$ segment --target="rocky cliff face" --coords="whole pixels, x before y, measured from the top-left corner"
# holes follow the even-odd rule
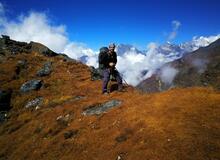
[[[9,43],[4,44],[5,38],[1,39],[0,86],[0,159],[8,159],[12,160],[19,159],[46,159],[64,159],[87,160],[95,159],[99,160],[108,159],[110,160],[115,159],[137,160],[144,159],[182,160],[207,159],[220,159],[219,151],[220,147],[219,139],[220,135],[220,107],[220,93],[208,87],[175,88],[165,92],[153,94],[142,94],[137,90],[130,86],[126,87],[126,92],[123,93],[114,91],[109,95],[101,95],[101,88],[102,83],[100,80],[92,81],[91,80],[89,67],[81,63],[71,59],[64,55],[50,54],[43,54],[41,49],[32,51],[26,48],[29,44],[17,42],[10,40],[6,38]],[[112,81],[109,87],[115,85]],[[46,48],[44,45],[39,46]]]

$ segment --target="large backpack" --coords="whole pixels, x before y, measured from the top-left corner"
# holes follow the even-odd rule
[[[101,49],[100,47],[100,52],[98,57],[99,67],[101,69],[105,68],[104,67],[104,62],[103,62],[105,54],[107,54],[109,50],[108,51],[108,47],[102,47]]]

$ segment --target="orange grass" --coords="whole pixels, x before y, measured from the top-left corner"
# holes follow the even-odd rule
[[[15,89],[12,100],[13,108],[10,112],[10,119],[6,122],[0,125],[0,159],[4,159],[19,160],[23,159],[34,160],[44,159],[49,160],[71,159],[78,160],[114,160],[119,156],[127,160],[193,160],[220,159],[220,93],[210,88],[202,88],[198,87],[181,89],[181,88],[172,89],[165,92],[152,94],[143,94],[136,90],[130,86],[126,88],[127,92],[124,93],[114,92],[107,96],[101,95],[101,81],[90,81],[90,75],[89,68],[81,63],[71,62],[64,62],[62,57],[47,58],[38,54],[27,55],[23,54],[12,57],[6,62],[0,64],[0,71],[9,74],[1,74],[0,79],[1,83],[1,89],[11,88]],[[80,113],[89,105],[105,102],[113,99],[117,99],[123,102],[119,107],[110,110],[106,113],[99,116],[84,116]],[[24,82],[33,78],[42,79],[46,86],[38,91],[33,91],[26,94],[19,94],[19,88]],[[15,80],[11,80],[13,76],[16,63],[20,59],[27,59],[28,63],[27,73]],[[53,71],[51,75],[46,77],[40,78],[36,77],[36,73],[46,61],[53,61]],[[44,96],[44,103],[39,110],[33,110],[25,109],[23,105],[37,96]],[[64,116],[68,114],[71,115],[67,125],[63,126],[56,121],[58,116]],[[64,133],[73,129],[79,131],[76,135],[68,139],[64,139]],[[68,101],[71,97],[80,96],[86,96],[83,100]]]

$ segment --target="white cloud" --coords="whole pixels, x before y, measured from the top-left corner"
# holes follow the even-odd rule
[[[161,69],[161,74],[159,75],[161,80],[163,80],[161,81],[168,85],[172,84],[173,81],[175,77],[178,72],[178,70],[170,66],[166,66]]]
[[[141,81],[149,77],[153,74],[155,70],[162,66],[164,64],[168,62],[173,60],[172,58],[168,58],[167,55],[158,52],[157,48],[155,45],[155,43],[151,43],[148,47],[148,49],[146,53],[140,53],[132,51],[125,52],[123,55],[119,56],[118,57],[118,63],[116,67],[117,67],[124,77],[123,77],[129,84],[136,85]],[[146,75],[143,75],[143,71],[147,71],[146,70],[148,71]]]
[[[179,21],[175,20],[173,21],[172,22],[173,30],[177,30],[180,26],[181,24]]]
[[[89,66],[94,66],[96,69],[98,66],[98,55],[94,54],[93,56],[90,56],[86,58],[86,64]]]
[[[178,45],[168,43],[161,45],[155,44],[157,43],[152,42],[147,45],[147,51],[141,53],[141,52],[136,49],[130,50],[131,46],[127,47],[124,45],[119,45],[119,47],[123,46],[124,47],[119,49],[124,51],[124,53],[120,53],[120,56],[118,56],[118,62],[117,67],[124,77],[125,80],[130,84],[135,86],[143,80],[150,77],[155,71],[164,65],[164,64],[180,58],[186,53],[191,52],[199,48],[199,47],[203,47],[207,46],[216,40],[220,38],[220,34],[215,36],[193,38],[192,41],[188,42]],[[178,71],[171,67],[167,67],[162,69],[161,77],[164,83],[168,84],[172,82],[173,79],[178,72]],[[198,69],[198,73],[204,72],[205,67],[207,62],[197,60],[193,63]],[[144,72],[147,74],[143,75],[143,73]]]
[[[85,46],[86,45],[82,43],[72,42],[68,44],[65,47],[63,52],[65,53],[72,58],[76,59],[80,59],[80,57],[85,56],[89,56],[89,57],[94,55],[94,54],[93,50],[90,49]]]
[[[147,46],[148,51],[149,50],[153,50],[157,48],[158,46],[158,44],[153,42],[150,42]]]
[[[168,36],[168,40],[170,41],[174,39],[175,39],[176,35],[177,37],[178,30],[181,25],[181,23],[179,21],[175,20],[173,21],[172,22],[172,31]]]

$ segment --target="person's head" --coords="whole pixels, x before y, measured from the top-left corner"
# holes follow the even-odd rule
[[[111,43],[109,46],[109,52],[114,52],[115,48],[116,47],[114,43]]]

